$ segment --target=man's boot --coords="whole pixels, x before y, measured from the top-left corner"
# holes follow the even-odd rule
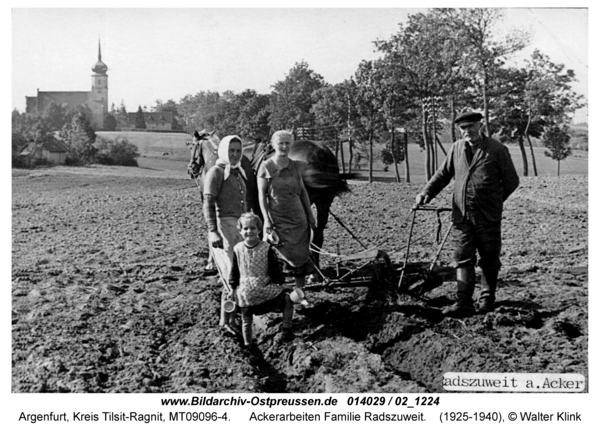
[[[482,314],[486,314],[494,310],[496,289],[497,287],[498,273],[498,269],[482,269],[481,285],[482,285],[478,303],[478,313]]]
[[[457,284],[457,302],[443,310],[443,315],[450,317],[459,318],[466,317],[474,314],[475,310],[473,304],[473,296],[475,281],[475,271],[473,266],[466,267],[461,267],[457,268],[456,276]]]

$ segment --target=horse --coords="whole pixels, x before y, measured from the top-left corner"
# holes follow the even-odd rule
[[[329,210],[335,198],[350,191],[349,187],[344,178],[340,173],[337,159],[330,149],[323,144],[299,139],[292,144],[289,154],[290,158],[306,162],[307,166],[302,176],[311,204],[315,204],[316,212],[316,225],[312,242],[317,250],[321,250],[324,240],[324,230],[328,222]],[[243,147],[242,167],[248,176],[247,187],[247,196],[249,207],[258,215],[262,214],[258,200],[258,192],[256,178],[256,174],[261,163],[274,152],[270,145],[261,142]],[[191,150],[191,159],[188,172],[192,171],[191,167],[195,165],[196,180],[202,194],[203,177],[206,173],[216,162],[218,145],[220,140],[214,132],[201,131],[199,135],[199,139],[193,146]],[[315,266],[319,267],[319,253],[313,253],[313,259]]]

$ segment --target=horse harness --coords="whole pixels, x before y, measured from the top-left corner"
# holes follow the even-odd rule
[[[202,145],[204,141],[208,141],[212,147],[212,152],[211,159],[208,161],[210,165],[214,165],[214,163],[218,158],[218,147],[212,142],[204,137],[196,143],[195,142],[192,152],[192,157],[190,163],[188,167],[188,173],[191,178],[195,179],[200,176],[202,171],[204,167],[208,162],[204,160],[204,156],[202,152]]]

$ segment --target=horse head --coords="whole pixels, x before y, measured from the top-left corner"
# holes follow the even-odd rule
[[[273,149],[270,143],[266,143],[259,140],[253,143],[248,144],[243,147],[243,155],[247,157],[250,163],[255,174],[257,173],[260,166],[263,161],[269,157],[270,157],[273,152]]]
[[[220,140],[215,131],[207,132],[204,128],[201,132],[194,131],[193,136],[194,139],[192,144],[190,161],[188,165],[188,172],[191,178],[195,179],[205,174],[214,164],[218,157],[218,147]]]

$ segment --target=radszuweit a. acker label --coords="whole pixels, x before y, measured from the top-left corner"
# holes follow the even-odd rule
[[[443,374],[443,388],[448,391],[473,392],[479,392],[483,391],[494,392],[583,392],[586,387],[586,378],[581,374],[530,373],[474,373],[448,372]]]

